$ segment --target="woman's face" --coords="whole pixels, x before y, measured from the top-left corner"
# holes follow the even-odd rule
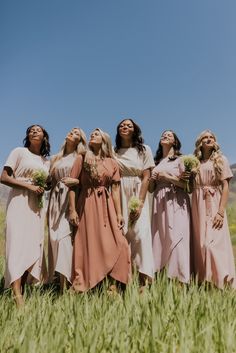
[[[89,144],[91,147],[94,146],[98,146],[100,145],[101,147],[102,141],[102,136],[99,130],[95,130],[91,133],[90,137]]]
[[[216,141],[215,142],[215,138],[212,133],[208,132],[205,134],[204,135],[201,140],[203,150],[204,149],[213,149]]]
[[[131,120],[124,120],[119,126],[119,134],[121,138],[125,139],[129,138],[128,139],[132,138],[132,136],[134,132],[134,126]]]
[[[175,142],[175,139],[173,133],[170,131],[164,131],[162,135],[161,136],[160,142],[162,146],[167,145],[173,146]]]
[[[28,137],[30,144],[42,144],[43,139],[44,137],[44,133],[41,127],[37,125],[34,125],[30,130],[28,136]]]
[[[66,142],[73,143],[71,144],[78,145],[79,142],[81,137],[79,129],[75,128],[74,128],[67,134],[66,138]]]

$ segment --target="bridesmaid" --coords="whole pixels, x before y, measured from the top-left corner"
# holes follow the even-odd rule
[[[79,182],[79,191],[78,202],[75,202],[75,188],[70,189],[69,194],[69,215],[70,221],[73,225],[78,227],[75,236],[73,258],[73,289],[78,292],[83,292],[95,287],[99,283],[107,276],[109,276],[122,283],[127,284],[130,276],[130,257],[129,248],[126,239],[122,236],[123,218],[121,213],[120,196],[120,182],[119,167],[113,157],[111,141],[109,135],[99,129],[95,129],[91,134],[89,144],[89,157],[85,156],[85,161],[82,155],[79,155],[74,163],[71,173],[71,178],[78,178]]]
[[[155,267],[155,271],[158,272],[165,268],[167,269],[167,276],[170,278],[175,278],[184,283],[188,283],[190,278],[190,203],[188,194],[183,189],[186,183],[179,178],[184,170],[180,157],[180,152],[181,144],[178,138],[172,130],[167,130],[162,133],[158,148],[154,159],[157,166],[153,169],[149,187],[149,192],[154,192],[152,214],[152,224],[153,250]]]
[[[140,286],[144,286],[147,282],[151,282],[154,274],[154,269],[152,251],[152,243],[150,222],[149,205],[147,196],[146,198],[151,170],[154,166],[154,162],[150,146],[144,145],[140,127],[131,119],[124,119],[118,124],[117,129],[115,150],[117,160],[119,164],[121,176],[121,189],[122,211],[125,222],[124,233],[129,244],[130,244],[133,264],[137,269],[139,273]],[[130,212],[129,202],[135,196],[139,201],[138,206],[134,212]]]
[[[195,179],[194,188],[192,196],[193,239],[194,251],[194,270],[200,282],[206,281],[211,282],[219,288],[223,288],[225,284],[236,287],[236,279],[234,259],[227,219],[226,211],[229,189],[229,182],[233,175],[230,169],[228,161],[221,152],[214,133],[209,130],[205,130],[199,136],[196,141],[194,154],[200,160],[200,170]]]
[[[31,125],[26,131],[26,136],[24,140],[24,147],[16,147],[10,154],[4,166],[1,177],[1,182],[11,187],[7,206],[6,225],[6,259],[5,282],[5,288],[11,286],[13,290],[15,300],[18,306],[24,304],[23,295],[23,288],[27,278],[28,277],[37,282],[43,279],[43,270],[42,272],[43,258],[44,228],[45,212],[45,208],[39,208],[39,196],[44,193],[44,188],[33,184],[33,172],[41,170],[48,174],[49,164],[46,158],[50,152],[49,136],[45,129],[39,125]]]
[[[52,281],[55,271],[60,274],[60,287],[62,292],[66,282],[71,284],[72,258],[72,253],[73,249],[72,240],[72,228],[70,225],[68,218],[68,187],[79,181],[76,179],[69,178],[72,166],[78,155],[84,155],[86,150],[86,137],[84,132],[79,128],[73,128],[67,135],[59,153],[52,158],[50,170],[50,174],[52,183],[52,187],[50,197],[48,213],[49,235],[49,281]]]

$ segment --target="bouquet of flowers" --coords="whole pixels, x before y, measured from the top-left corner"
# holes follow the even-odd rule
[[[128,206],[129,215],[136,212],[137,211],[139,207],[143,205],[143,203],[137,196],[133,196],[129,199]],[[131,227],[133,224],[133,220],[132,222],[129,218],[128,226]]]
[[[181,159],[184,165],[185,171],[185,172],[190,173],[197,173],[197,172],[200,167],[200,163],[197,157],[193,155],[189,154],[191,155],[185,155],[181,157]],[[189,193],[190,192],[189,181],[190,180],[186,180],[186,184],[185,191]]]
[[[48,175],[44,170],[40,169],[40,170],[35,171],[32,176],[32,180],[35,186],[36,185],[45,188],[47,185],[47,181]],[[38,197],[38,208],[43,208],[43,194],[40,194]]]

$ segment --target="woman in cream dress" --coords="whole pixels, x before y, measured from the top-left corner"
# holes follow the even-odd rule
[[[82,129],[78,128],[73,128],[67,135],[63,144],[60,152],[52,158],[51,162],[50,173],[52,183],[52,187],[50,197],[48,213],[49,235],[49,281],[52,282],[55,271],[60,274],[60,286],[62,292],[66,281],[70,283],[71,281],[72,268],[73,236],[72,228],[68,219],[68,187],[74,185],[79,180],[70,178],[71,169],[75,160],[79,154],[85,154],[86,148],[86,136]]]
[[[130,245],[133,264],[139,272],[139,278],[142,285],[153,278],[154,268],[152,250],[152,244],[149,207],[148,197],[146,197],[151,170],[154,166],[154,162],[151,150],[149,146],[143,144],[143,140],[139,126],[131,119],[123,119],[117,127],[116,144],[115,148],[116,156],[120,168],[121,178],[121,193],[122,211],[125,222],[124,231],[125,236]],[[139,206],[135,212],[129,212],[129,201],[133,196],[137,197],[139,201]]]
[[[219,288],[223,288],[225,284],[236,287],[236,281],[235,266],[233,252],[228,225],[226,211],[229,189],[229,182],[233,175],[230,169],[228,161],[222,154],[218,145],[214,134],[209,129],[201,133],[197,139],[195,145],[196,147],[194,153],[200,162],[200,171],[196,174],[192,198],[193,239],[194,261],[194,270],[200,282],[206,281],[211,282]]]
[[[6,259],[5,282],[5,287],[12,287],[14,295],[17,305],[23,305],[23,287],[27,277],[35,282],[43,280],[43,250],[44,236],[45,208],[39,208],[39,202],[38,197],[43,194],[44,188],[40,186],[34,185],[33,178],[34,171],[42,170],[48,173],[49,163],[45,157],[49,155],[50,147],[48,134],[44,128],[38,125],[32,125],[27,129],[24,141],[24,147],[15,148],[10,154],[5,164],[1,177],[1,182],[11,187],[7,208],[6,223]]]

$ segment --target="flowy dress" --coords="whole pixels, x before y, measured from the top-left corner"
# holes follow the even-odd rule
[[[219,288],[223,288],[226,283],[236,289],[236,282],[235,265],[226,212],[224,214],[224,219],[222,229],[212,229],[213,220],[218,211],[221,195],[221,181],[227,179],[231,179],[233,175],[228,162],[227,158],[223,155],[223,171],[220,180],[217,177],[214,168],[213,161],[209,160],[205,162],[201,162],[199,175],[196,178],[196,184],[193,191],[192,198],[193,239],[193,249],[194,271],[200,282],[207,281],[212,282]]]
[[[25,189],[12,187],[10,191],[7,205],[6,220],[6,257],[5,280],[5,288],[7,288],[24,274],[27,269],[29,271],[32,282],[36,282],[46,280],[46,272],[43,249],[44,243],[45,209],[45,202],[43,208],[38,208],[38,196],[34,193]],[[11,152],[4,166],[9,167],[13,170],[13,174],[16,179],[29,183],[33,183],[33,174],[35,171],[42,170],[48,173],[49,167],[49,162],[41,156],[34,154],[24,147],[18,147]]]
[[[164,268],[166,268],[168,278],[175,278],[184,283],[188,283],[190,279],[190,231],[191,227],[190,218],[190,202],[188,194],[181,188],[169,182],[157,181],[153,197],[152,220],[153,252],[155,267],[155,272],[158,272]],[[179,177],[184,169],[181,159],[179,157],[174,160],[170,160],[168,157],[161,160],[159,164],[154,168],[153,172],[166,172],[172,175]]]
[[[64,156],[54,163],[52,179],[54,187],[51,191],[48,212],[49,236],[49,281],[51,282],[53,279],[55,271],[65,276],[70,283],[71,281],[72,268],[73,240],[73,227],[70,225],[68,217],[68,207],[69,199],[68,195],[69,189],[61,180],[62,178],[70,176],[71,170],[74,162],[77,156],[78,155],[74,153]]]
[[[126,240],[118,226],[116,213],[114,203],[111,194],[111,189],[112,183],[116,183],[120,181],[119,167],[114,159],[110,158],[105,158],[96,162],[96,166],[91,167],[91,165],[85,163],[82,156],[78,156],[73,166],[70,177],[79,178],[79,193],[77,203],[77,210],[79,218],[79,224],[75,236],[73,252],[73,288],[78,292],[84,292],[94,287],[108,275],[121,283],[127,284],[131,275],[130,251]]]
[[[153,279],[154,271],[154,267],[152,249],[152,241],[150,219],[150,204],[148,195],[147,194],[139,219],[131,226],[129,226],[129,202],[132,197],[138,197],[140,191],[142,180],[143,170],[150,169],[155,166],[151,150],[149,146],[145,145],[145,150],[142,154],[138,153],[137,149],[132,147],[130,148],[121,148],[117,151],[116,156],[120,169],[121,177],[121,193],[122,211],[125,222],[124,232],[126,239],[127,239],[131,249],[131,255],[133,264],[139,272]]]

